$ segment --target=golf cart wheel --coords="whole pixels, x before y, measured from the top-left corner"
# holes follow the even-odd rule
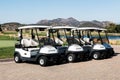
[[[69,54],[67,57],[68,62],[74,62],[76,58],[75,54]]]
[[[93,58],[96,60],[100,59],[100,53],[99,52],[95,52],[93,55]]]
[[[21,63],[22,61],[19,54],[16,54],[14,57],[14,61],[17,63]]]
[[[113,51],[111,51],[111,56],[114,56],[115,54],[115,52]]]
[[[48,61],[47,57],[43,56],[41,57],[40,57],[38,61],[41,66],[47,66]]]

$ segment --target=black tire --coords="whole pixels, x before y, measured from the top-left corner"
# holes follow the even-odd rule
[[[17,63],[21,63],[22,62],[21,58],[19,54],[15,54],[14,57],[14,61]]]
[[[113,50],[111,53],[111,56],[114,56],[115,54],[115,52]]]
[[[93,54],[93,58],[96,60],[100,59],[101,55],[100,57],[100,52],[94,52]]]
[[[76,59],[76,55],[74,54],[68,54],[67,58],[68,62],[74,62]]]
[[[43,56],[42,56],[40,57],[39,57],[38,61],[41,66],[47,66],[48,65],[48,61],[47,57]]]

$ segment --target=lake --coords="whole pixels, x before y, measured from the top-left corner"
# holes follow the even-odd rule
[[[108,38],[112,40],[120,40],[120,36],[113,36],[109,35]],[[65,36],[61,36],[62,39],[64,37],[65,39]],[[91,36],[94,37],[98,38],[98,36]],[[105,36],[103,37],[102,35],[102,38],[105,38]],[[75,35],[74,37],[76,37]],[[69,37],[69,36],[68,35],[68,37]]]
[[[113,40],[114,39],[120,39],[120,36],[108,36],[108,38]]]

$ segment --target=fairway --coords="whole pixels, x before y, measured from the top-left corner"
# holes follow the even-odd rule
[[[5,47],[14,47],[14,46],[16,42],[17,41],[11,40],[0,40],[0,48]]]

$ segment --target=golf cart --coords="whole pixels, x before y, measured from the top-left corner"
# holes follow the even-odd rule
[[[56,41],[56,44],[59,44],[55,46],[62,57],[63,56],[65,59],[66,57],[68,62],[73,62],[77,60],[78,58],[82,58],[84,54],[84,51],[82,47],[77,43],[75,43],[74,38],[72,35],[71,30],[72,29],[76,27],[64,26],[57,26],[53,27],[50,29],[49,30],[52,35],[51,37],[53,37],[55,43]]]
[[[77,28],[78,32],[79,30],[79,36],[81,37],[79,37],[83,45],[84,50],[89,52],[90,53],[89,56],[95,59],[99,59],[106,58],[110,57],[114,55],[114,51],[113,48],[109,45],[109,41],[106,30],[107,29],[95,27],[80,27],[82,28]]]
[[[49,26],[37,26],[32,25],[30,26],[23,26],[18,28],[19,40],[18,39],[19,43],[15,44],[14,60],[17,63],[19,63],[23,61],[33,61],[38,62],[41,66],[45,66],[48,65],[49,62],[52,61],[50,62],[57,60],[58,56],[58,54],[57,49],[53,46],[49,44],[49,41],[46,42],[48,43],[44,43],[43,36],[39,36],[40,32],[41,34],[43,30],[46,30],[47,32],[47,28],[51,27]]]

